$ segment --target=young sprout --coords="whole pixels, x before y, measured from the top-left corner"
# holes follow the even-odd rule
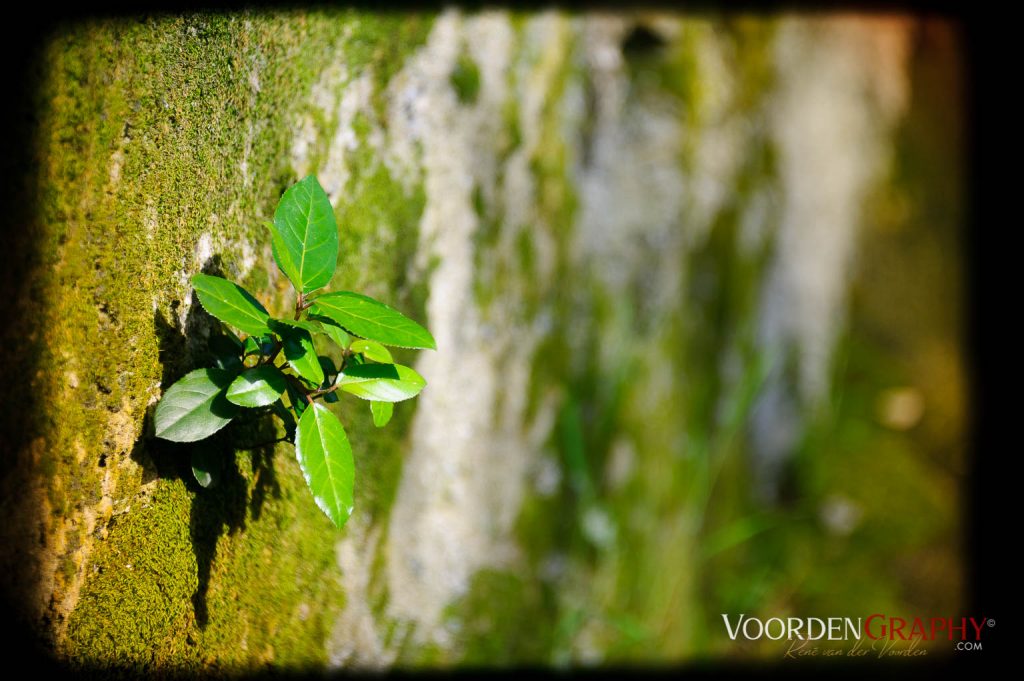
[[[436,350],[435,340],[425,328],[388,306],[369,297],[348,291],[318,293],[333,277],[339,252],[338,230],[331,202],[315,177],[309,176],[289,188],[281,198],[270,227],[274,260],[297,291],[293,319],[275,319],[247,290],[218,276],[195,274],[191,280],[200,302],[208,313],[242,333],[228,331],[229,351],[217,358],[215,367],[191,371],[168,389],[155,410],[155,436],[177,442],[193,442],[209,437],[229,424],[243,409],[268,409],[284,421],[287,441],[294,443],[297,459],[316,504],[340,529],[353,512],[354,465],[351,447],[342,423],[324,403],[337,401],[338,390],[368,401],[376,427],[384,427],[392,417],[393,403],[414,398],[427,382],[412,368],[396,364],[386,346]],[[315,336],[342,349],[340,367],[316,351]],[[209,477],[196,475],[202,485]]]

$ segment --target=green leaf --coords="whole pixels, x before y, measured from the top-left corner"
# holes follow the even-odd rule
[[[219,334],[210,338],[208,346],[213,354],[213,362],[216,367],[237,376],[242,370],[242,347],[242,343],[237,336],[228,331],[227,335]]]
[[[196,273],[191,280],[203,307],[213,316],[251,335],[260,335],[271,333],[268,324],[269,315],[265,308],[250,294],[246,290],[234,283],[220,277]]]
[[[217,355],[214,359],[215,367],[230,372],[233,376],[237,376],[239,372],[243,369],[243,363],[236,355]]]
[[[240,345],[236,345],[235,341],[229,336],[225,334],[217,334],[210,337],[208,343],[208,349],[216,355],[231,355],[237,357],[241,355],[241,349]]]
[[[294,441],[295,434],[297,425],[294,417],[280,399],[272,405],[272,410],[283,422],[286,432],[287,440]]]
[[[333,361],[328,357],[321,354],[318,358],[325,377],[324,384],[320,387],[325,388],[331,387],[330,386],[328,379],[338,373]]]
[[[271,335],[266,335],[262,336],[248,336],[244,342],[244,355],[268,355],[272,353],[274,346],[274,337]]]
[[[214,355],[214,362],[217,368],[231,372],[236,376],[242,369],[242,362],[240,358],[241,350],[241,341],[228,331],[229,335],[219,334],[211,337],[208,343],[208,348]]]
[[[282,336],[284,353],[289,364],[295,372],[315,386],[321,385],[324,379],[323,371],[313,344],[311,334],[304,329],[281,323],[279,320],[271,320],[271,326]]]
[[[316,298],[311,307],[313,313],[329,317],[352,334],[393,346],[412,348],[436,349],[436,342],[429,332],[423,327],[386,305],[366,296],[351,292],[333,292],[324,294]]]
[[[388,364],[365,364],[349,368],[339,377],[337,382],[341,389],[363,399],[387,402],[397,402],[415,397],[426,384],[425,380],[411,368],[400,365]]]
[[[313,320],[288,320],[286,319],[274,320],[274,322],[295,328],[304,329],[312,335],[326,335],[343,348],[348,347],[350,340],[349,336],[334,322],[328,318],[320,318],[327,321]]]
[[[215,485],[220,477],[223,461],[221,457],[216,456],[216,452],[212,451],[210,447],[202,446],[197,446],[192,448],[190,456],[190,464],[193,475],[198,484],[204,488],[209,488]]]
[[[320,387],[322,389],[327,389],[331,387],[332,383],[332,377],[336,377],[338,373],[332,360],[328,357],[321,355],[319,360],[325,376],[324,381]],[[323,400],[328,403],[337,403],[339,399],[336,391],[323,394]]]
[[[244,349],[244,345],[241,339],[226,325],[222,324],[221,328],[224,332],[224,334],[233,345],[237,354],[241,354]]]
[[[384,427],[390,420],[392,416],[394,407],[392,402],[371,401],[370,406],[373,418],[374,425],[379,428]]]
[[[394,361],[390,352],[382,345],[374,341],[361,339],[351,343],[351,352],[363,354],[366,358],[377,362],[389,364]]]
[[[294,328],[303,329],[312,334],[324,333],[321,325],[310,321],[302,320],[274,319],[274,324],[285,325]]]
[[[287,387],[287,381],[283,373],[274,366],[261,366],[245,371],[230,384],[226,395],[228,400],[240,406],[253,408],[271,405],[278,400]]]
[[[308,405],[304,395],[294,386],[292,382],[288,382],[287,391],[291,405],[298,417],[301,417]]]
[[[295,282],[300,280],[298,272],[289,254],[289,250],[285,245],[284,241],[278,229],[273,222],[266,222],[271,234],[271,238],[272,254],[280,269],[295,287]]]
[[[238,407],[226,400],[225,393],[233,378],[232,373],[219,369],[210,368],[192,371],[170,387],[157,406],[154,416],[156,437],[178,442],[192,442],[206,438],[227,425],[237,413]]]
[[[328,197],[314,176],[308,176],[291,187],[284,193],[275,212],[272,234],[272,247],[276,260],[296,288],[304,294],[325,286],[333,276],[338,256],[338,231],[333,208]]]
[[[243,351],[245,355],[256,354],[261,354],[261,345],[255,336],[248,336],[244,342]]]
[[[350,516],[353,509],[354,464],[351,447],[343,426],[334,415],[323,404],[315,403],[303,414],[299,422],[296,441],[296,455],[308,486],[318,506],[332,521],[340,529]]]
[[[326,335],[343,349],[347,349],[350,345],[351,339],[347,333],[331,319],[327,317],[316,315],[309,315],[310,319],[315,321],[321,325],[322,331]]]

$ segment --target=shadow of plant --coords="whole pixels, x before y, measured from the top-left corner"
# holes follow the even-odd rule
[[[131,457],[143,467],[145,482],[157,477],[166,480],[181,480],[193,495],[190,513],[190,538],[197,565],[197,587],[192,599],[196,622],[203,629],[209,621],[207,598],[211,573],[220,538],[244,530],[248,519],[258,520],[268,498],[281,496],[274,464],[275,441],[279,436],[271,414],[253,414],[250,418],[240,417],[212,437],[193,443],[176,443],[148,436],[138,442]],[[159,356],[163,369],[161,384],[164,390],[191,370],[214,365],[212,348],[218,336],[224,335],[219,322],[203,310],[193,291],[190,308],[183,325],[176,314],[167,317],[158,310],[154,315],[154,327],[159,343]],[[192,466],[200,461],[211,477],[206,487],[199,485]],[[220,258],[214,257],[203,271],[209,274],[221,275]],[[147,416],[144,432],[151,433],[152,411]],[[180,305],[172,304],[172,312],[176,312]]]

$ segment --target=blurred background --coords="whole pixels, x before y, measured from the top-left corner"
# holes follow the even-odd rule
[[[782,642],[730,640],[721,614],[772,617],[960,616],[965,606],[964,504],[969,409],[964,344],[964,46],[956,21],[909,15],[444,12],[434,13],[296,12],[81,19],[59,23],[30,60],[22,161],[11,262],[0,276],[4,292],[3,435],[0,571],[20,624],[37,635],[46,654],[72,666],[124,670],[306,670],[319,667],[578,666],[779,659]],[[287,185],[315,173],[336,207],[342,247],[333,290],[363,291],[426,323],[439,350],[400,353],[429,383],[381,432],[355,399],[336,405],[356,452],[356,511],[344,530],[334,530],[306,493],[290,444],[244,450],[272,425],[238,427],[207,445],[174,445],[151,439],[151,412],[163,389],[207,359],[216,323],[195,304],[187,278],[202,269],[242,282],[274,313],[292,306],[262,227]],[[202,489],[190,475],[196,446],[221,463],[216,485]]]

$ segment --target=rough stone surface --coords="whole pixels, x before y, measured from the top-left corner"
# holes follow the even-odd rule
[[[3,418],[16,462],[3,468],[0,570],[28,620],[59,658],[94,667],[221,671],[352,666],[677,661],[703,644],[681,618],[699,598],[709,503],[698,482],[743,479],[729,444],[757,395],[753,467],[766,499],[776,494],[780,467],[808,426],[799,407],[828,393],[832,352],[842,339],[865,203],[892,171],[894,139],[910,102],[910,22],[900,19],[825,18],[723,19],[656,14],[447,12],[436,15],[323,12],[95,20],[65,26],[49,40],[40,67],[32,244],[25,254],[23,296],[7,304],[13,318],[35,320],[11,344],[10,375],[24,382],[26,394]],[[236,445],[275,435],[270,425],[245,428],[211,446],[224,463],[216,487],[201,490],[190,477],[191,447],[159,442],[149,433],[152,408],[172,381],[204,362],[212,322],[192,298],[188,277],[203,270],[243,282],[275,314],[292,305],[262,227],[287,185],[316,173],[335,206],[342,231],[338,273],[330,289],[365,291],[423,321],[437,339],[438,352],[397,352],[428,380],[420,398],[397,406],[393,423],[378,432],[364,404],[339,405],[356,455],[356,508],[347,528],[335,530],[311,501],[289,445],[248,450]],[[829,527],[870,521],[856,501],[834,493]],[[950,529],[941,519],[912,531],[929,541]],[[780,374],[774,359],[794,351],[799,365]]]

